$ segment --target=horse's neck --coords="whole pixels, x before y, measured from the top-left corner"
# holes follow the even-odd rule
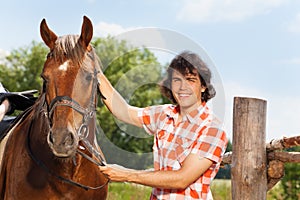
[[[0,142],[0,172],[1,170],[2,160],[4,156],[5,150],[6,145],[9,140],[8,140],[11,136],[16,128],[17,127],[21,124],[28,115],[29,114],[31,109],[28,110],[24,112],[24,113],[20,115],[16,118],[14,123],[12,127],[6,134],[6,135]]]

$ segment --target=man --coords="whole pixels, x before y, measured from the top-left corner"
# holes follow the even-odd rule
[[[215,90],[211,83],[211,73],[206,65],[196,53],[185,51],[173,59],[168,69],[166,78],[161,85],[161,90],[162,94],[169,98],[173,104],[151,106],[144,108],[139,108],[129,105],[112,86],[107,79],[102,73],[98,74],[99,88],[105,98],[103,101],[108,108],[116,118],[127,123],[143,128],[150,134],[154,136],[154,144],[153,148],[154,160],[154,171],[134,170],[115,165],[108,165],[99,168],[111,181],[122,182],[131,182],[148,186],[153,187],[153,190],[150,199],[212,199],[210,191],[210,185],[218,170],[221,162],[221,158],[225,151],[227,143],[227,139],[220,123],[214,115],[206,103],[215,96]]]

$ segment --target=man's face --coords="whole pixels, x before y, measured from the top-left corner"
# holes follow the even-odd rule
[[[177,71],[174,70],[172,73],[171,89],[174,96],[182,111],[185,110],[188,112],[193,110],[194,109],[195,109],[202,103],[201,98],[201,92],[204,92],[205,88],[201,86],[200,76],[199,78],[196,68],[193,72],[193,74],[189,73],[185,75],[183,75]]]

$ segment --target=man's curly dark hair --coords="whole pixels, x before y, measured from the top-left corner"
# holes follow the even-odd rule
[[[216,95],[216,91],[211,83],[211,71],[198,55],[192,52],[188,51],[183,51],[183,52],[176,56],[171,62],[167,70],[167,74],[165,79],[162,82],[160,86],[161,93],[171,101],[172,103],[177,104],[177,103],[172,93],[171,88],[172,72],[175,70],[179,72],[184,75],[191,74],[196,75],[193,70],[197,69],[198,75],[200,77],[201,85],[206,88],[204,92],[202,92],[202,101],[206,102],[208,101]]]

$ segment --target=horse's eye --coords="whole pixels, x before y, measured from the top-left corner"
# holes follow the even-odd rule
[[[47,59],[49,59],[53,57],[53,52],[52,51],[47,54]]]
[[[86,80],[89,81],[93,80],[92,79],[92,75],[90,74],[86,76]]]

